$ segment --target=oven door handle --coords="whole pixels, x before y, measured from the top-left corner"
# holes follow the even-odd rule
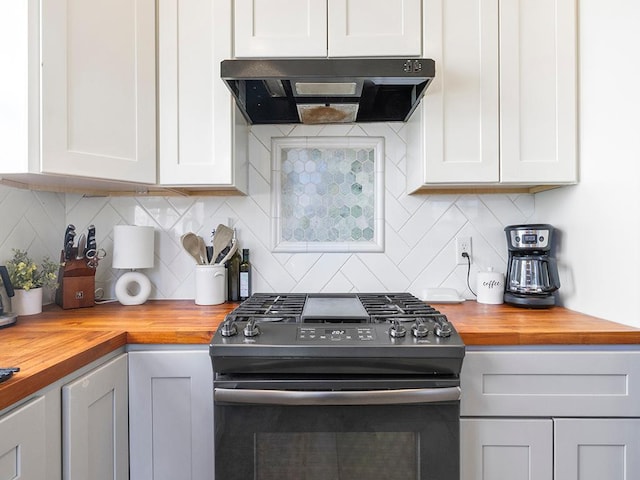
[[[293,405],[291,406],[308,405],[312,406],[323,405],[382,405],[434,403],[460,400],[461,390],[457,387],[414,389],[351,391],[307,391],[273,390],[239,389],[214,388],[214,400],[220,402],[244,404]]]

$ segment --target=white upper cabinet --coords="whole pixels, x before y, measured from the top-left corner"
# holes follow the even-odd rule
[[[572,183],[577,180],[577,24],[576,0],[500,0],[500,123],[501,181],[507,183],[517,182]]]
[[[421,44],[422,31],[420,18],[422,0],[328,0],[328,55],[334,57],[363,56],[420,56],[422,51]]]
[[[568,184],[577,182],[577,95],[576,74],[577,64],[576,9],[575,0],[424,0],[424,56],[436,60],[436,78],[409,122],[407,130],[407,184],[409,191],[441,186],[527,186]]]
[[[327,55],[327,0],[234,0],[234,57],[322,57]]]
[[[247,158],[248,128],[241,114],[236,112],[230,93],[220,77],[220,61],[231,56],[231,6],[229,2],[205,0],[164,0],[158,3],[158,107],[159,183],[164,186],[182,186],[233,187],[240,191],[247,192]]]
[[[80,0],[69,0],[65,2],[42,2],[42,172],[145,183],[156,183],[155,122],[155,2],[151,0],[102,0],[97,3]]]
[[[215,189],[246,192],[248,128],[241,115],[237,114],[230,93],[220,78],[220,60],[232,57],[232,3],[207,0],[162,0],[136,0],[43,2],[30,0],[23,2],[0,2],[0,62],[9,74],[0,76],[0,175],[3,183],[31,188],[60,191],[133,193],[179,187],[194,191]],[[160,134],[156,151],[156,128]],[[156,81],[159,89],[156,99]]]
[[[37,0],[30,0],[21,2],[5,1],[0,3],[0,63],[2,70],[0,77],[0,172],[5,173],[19,173],[28,171],[30,161],[39,165],[39,44],[38,29],[39,21]]]
[[[234,0],[235,38],[234,57],[327,57],[374,56],[420,56],[422,51],[421,0],[302,0],[292,2],[288,0]]]
[[[426,183],[460,183],[497,182],[499,178],[498,119],[499,92],[498,87],[498,0],[427,0],[425,4],[424,20],[425,24],[425,56],[436,60],[436,75],[414,115],[410,118],[408,126],[408,179],[410,190],[414,190]]]
[[[0,89],[0,174],[14,174],[28,183],[30,178],[18,175],[47,174],[146,183],[155,183],[155,8],[153,0],[85,2],[81,0],[70,0],[66,2],[41,2],[31,0],[24,2],[1,2],[0,7],[0,61],[4,66]]]

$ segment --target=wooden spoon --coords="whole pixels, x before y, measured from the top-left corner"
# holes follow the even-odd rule
[[[198,244],[199,254],[201,258],[201,264],[208,264],[207,252],[205,243],[204,239],[200,236],[197,236]]]
[[[193,232],[187,232],[181,236],[181,242],[184,249],[195,259],[198,264],[203,264],[202,259],[200,251],[200,247],[198,238],[201,238]]]

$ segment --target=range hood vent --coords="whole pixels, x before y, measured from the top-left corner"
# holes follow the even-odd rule
[[[407,121],[415,109],[435,74],[435,62],[429,58],[395,59],[340,58],[336,59],[279,59],[257,60],[239,59],[221,61],[221,76],[234,96],[238,106],[249,123],[262,124],[309,123],[309,124]]]

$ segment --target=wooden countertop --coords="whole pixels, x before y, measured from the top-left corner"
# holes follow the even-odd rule
[[[483,305],[471,300],[458,304],[433,304],[434,307],[444,313],[455,326],[466,345],[536,345],[553,344],[557,345],[620,344],[640,344],[640,329],[605,320],[559,307],[548,309],[525,309],[508,305]]]
[[[123,306],[118,303],[111,303],[83,309],[63,310],[56,305],[46,306],[42,314],[19,318],[17,325],[0,330],[0,367],[20,367],[21,371],[8,381],[0,384],[0,410],[5,408],[110,352],[127,344],[208,344],[219,324],[237,304],[231,303],[213,306],[198,306],[191,300],[155,300],[139,306]],[[453,322],[466,345],[600,344],[640,344],[640,330],[557,307],[549,310],[530,310],[504,305],[483,305],[471,300],[460,304],[432,304]]]

